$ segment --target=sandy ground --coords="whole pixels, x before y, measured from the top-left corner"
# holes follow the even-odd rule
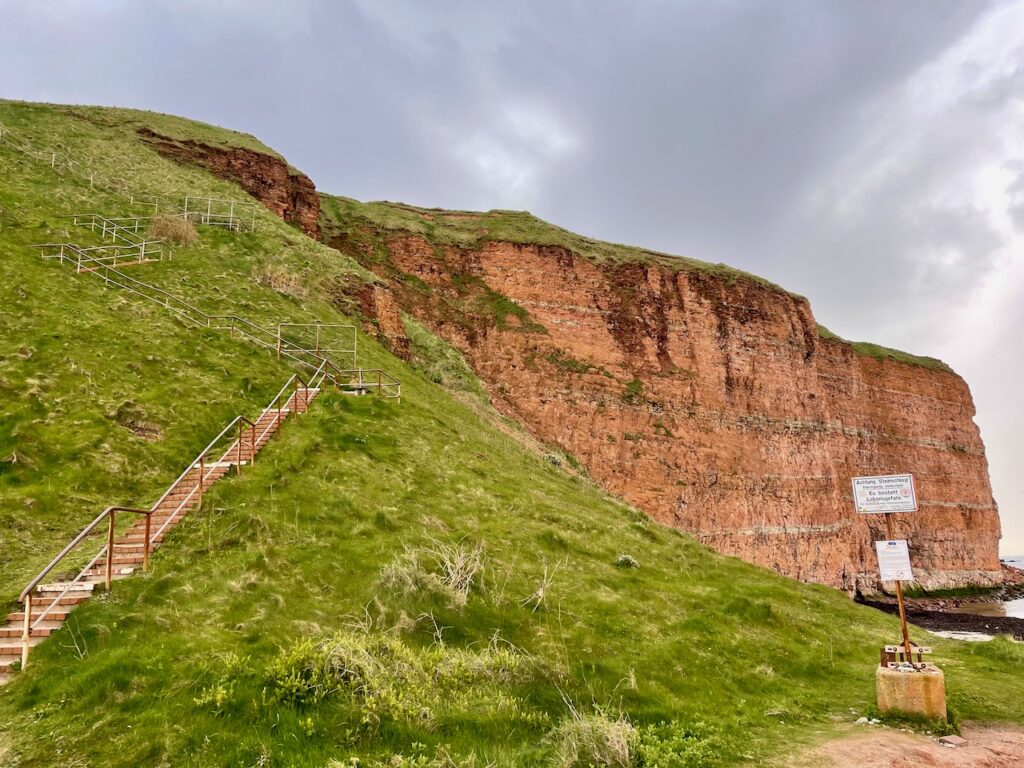
[[[1024,764],[1024,728],[1010,727],[968,726],[962,727],[962,736],[969,742],[961,747],[951,748],[940,745],[936,738],[872,726],[857,726],[846,736],[798,753],[781,764],[793,768],[1022,768]]]

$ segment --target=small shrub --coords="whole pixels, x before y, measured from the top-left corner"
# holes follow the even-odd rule
[[[532,678],[535,666],[529,658],[511,646],[494,638],[485,648],[473,651],[438,645],[422,648],[408,644],[395,635],[371,632],[362,627],[339,633],[321,642],[303,641],[281,654],[267,669],[267,691],[273,699],[297,707],[308,707],[329,699],[347,702],[359,708],[361,729],[373,731],[383,721],[416,723],[429,726],[449,711],[491,711],[494,716],[526,722],[537,719],[510,691],[510,687]]]
[[[621,554],[616,558],[615,565],[616,567],[622,569],[634,569],[639,567],[639,563],[633,556],[626,554]]]
[[[198,233],[192,222],[180,216],[173,216],[165,214],[157,214],[151,221],[148,232],[149,239],[157,240],[184,245],[193,245],[198,239]]]
[[[628,383],[622,396],[623,402],[633,405],[640,404],[643,400],[643,382],[638,379],[633,379]]]
[[[736,746],[725,739],[715,727],[699,722],[684,725],[674,721],[637,728],[634,744],[634,756],[636,768],[668,768],[672,766],[707,766],[728,762],[728,756],[736,752]]]

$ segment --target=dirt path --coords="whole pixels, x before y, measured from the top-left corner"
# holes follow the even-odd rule
[[[847,735],[796,754],[784,763],[789,768],[1019,768],[1024,765],[1024,728],[1013,727],[963,726],[962,733],[969,743],[959,747],[951,748],[940,745],[935,738],[872,726],[858,726]]]

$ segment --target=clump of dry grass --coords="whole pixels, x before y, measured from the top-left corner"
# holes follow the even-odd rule
[[[573,705],[569,703],[569,716],[563,719],[553,734],[554,747],[552,763],[559,768],[629,768],[633,763],[633,749],[636,739],[636,728],[623,716],[613,719],[599,710],[592,713],[582,713]]]
[[[198,233],[193,223],[182,216],[174,216],[166,214],[157,214],[151,221],[148,232],[149,239],[186,245],[193,245],[198,239]]]
[[[304,299],[308,297],[308,291],[300,276],[280,265],[265,265],[253,271],[253,279],[260,285],[268,287],[279,293],[299,299]]]
[[[461,608],[467,604],[470,593],[478,577],[484,571],[484,548],[482,543],[468,544],[461,542],[450,543],[431,538],[428,545],[418,549],[407,546],[400,556],[383,568],[381,574],[381,585],[408,595],[423,590],[439,592],[447,595],[454,606]]]

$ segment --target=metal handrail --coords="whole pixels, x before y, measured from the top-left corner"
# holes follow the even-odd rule
[[[150,551],[154,543],[164,532],[197,491],[201,506],[204,488],[212,470],[222,466],[225,459],[236,467],[236,473],[240,474],[243,462],[244,435],[247,430],[249,437],[248,462],[254,462],[258,444],[283,421],[284,412],[298,411],[301,404],[308,408],[311,386],[300,374],[292,374],[255,421],[241,415],[234,417],[197,455],[148,510],[114,505],[106,509],[83,529],[24,589],[17,600],[24,604],[25,618],[23,633],[22,668],[27,664],[32,630],[48,616],[66,595],[76,587],[102,557],[106,555],[104,584],[109,591],[111,585],[114,553],[114,526],[116,512],[123,511],[144,515],[146,521],[143,539],[143,569],[148,571]],[[44,611],[33,619],[32,614],[32,593],[63,559],[100,525],[105,517],[109,520],[107,543],[51,601]],[[167,516],[162,525],[153,533],[151,525],[152,516],[188,476],[198,468],[198,476],[196,483]],[[216,461],[207,464],[207,458],[236,425],[239,433]],[[257,430],[267,415],[276,412],[276,417],[257,434]]]
[[[109,283],[123,288],[163,306],[199,326],[220,329],[227,328],[260,347],[277,349],[279,356],[286,357],[311,370],[341,389],[353,386],[350,382],[342,381],[346,377],[357,377],[359,390],[376,388],[378,394],[388,398],[401,400],[401,386],[399,380],[381,369],[340,369],[325,356],[303,348],[258,325],[247,319],[233,314],[210,314],[162,289],[134,278],[89,255],[89,251],[69,243],[36,245],[40,248],[60,248],[60,259],[65,259],[64,250],[69,249],[77,258],[78,271],[82,271],[82,261],[95,264],[97,268],[89,270]],[[363,379],[365,373],[378,374],[376,382]],[[121,246],[100,246],[96,248],[118,248]],[[231,321],[229,326],[222,321]]]
[[[158,212],[162,206],[182,214],[186,213],[187,201],[200,199],[239,207],[245,210],[251,210],[251,229],[255,231],[255,203],[250,200],[235,201],[193,196],[186,196],[186,202],[180,204],[159,195],[141,194],[133,193],[126,182],[106,178],[65,154],[56,150],[39,148],[22,136],[0,123],[0,144],[5,144],[41,162],[48,162],[55,171],[65,169],[89,182],[91,187],[99,187],[128,200],[132,205],[148,205]],[[236,231],[241,231],[246,220],[234,216],[235,221],[228,227]]]
[[[23,602],[28,595],[56,566],[70,552],[106,517],[111,516],[118,511],[130,512],[150,516],[153,511],[121,506],[112,506],[107,508],[102,512],[90,523],[27,585],[18,598],[18,602]]]
[[[117,512],[128,512],[144,515],[146,520],[146,533],[143,558],[143,569],[148,570],[150,545],[149,534],[152,511],[122,506],[112,506],[107,508],[82,530],[24,589],[17,600],[23,604],[24,612],[22,638],[22,668],[26,667],[32,630],[42,622],[95,564],[106,553],[105,578],[105,586],[108,591],[111,585],[115,518]],[[64,588],[33,621],[32,617],[32,593],[47,575],[101,523],[104,518],[108,519],[107,543],[89,562]]]

